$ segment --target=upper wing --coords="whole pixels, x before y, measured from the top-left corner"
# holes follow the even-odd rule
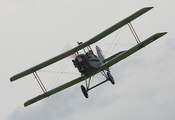
[[[24,103],[24,105],[25,107],[34,103],[47,97],[49,97],[49,96],[61,91],[78,83],[86,79],[86,75],[85,77],[84,75],[80,77],[69,82],[62,85],[51,90],[36,97],[32,99],[31,99]]]
[[[136,45],[130,49],[126,51],[124,51],[119,54],[117,53],[116,55],[112,55],[116,57],[114,57],[109,61],[104,64],[101,68],[102,70],[105,69],[106,69],[120,61],[125,58],[129,56],[137,51],[151,43],[157,39],[161,37],[167,33],[168,32],[162,32],[164,33],[159,33],[155,34],[147,39]]]
[[[89,45],[94,43],[105,37],[113,32],[118,29],[130,22],[134,20],[135,19],[148,11],[154,7],[146,7],[144,8],[143,8],[136,12],[130,16],[126,18],[114,25],[97,35],[89,40],[78,46],[70,50],[59,55],[44,62],[22,72],[10,78],[10,81],[13,81],[25,76],[34,72],[43,68],[60,60],[75,53],[75,52],[80,50],[87,46],[89,46]]]
[[[117,23],[104,31],[94,37],[87,41],[82,44],[82,48],[81,49],[87,46],[96,42],[110,34],[118,29],[122,27],[128,23],[132,21],[140,16],[153,8],[154,7],[146,7],[144,8],[143,8],[136,12],[130,16]]]

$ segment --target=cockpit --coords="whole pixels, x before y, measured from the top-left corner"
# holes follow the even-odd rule
[[[76,57],[73,61],[72,59],[72,61],[74,65],[79,71],[80,72],[84,74],[86,73],[88,69],[97,68],[99,67],[100,61],[98,57],[94,54],[92,50],[88,50],[90,51],[86,52],[86,54],[81,54],[77,56]]]

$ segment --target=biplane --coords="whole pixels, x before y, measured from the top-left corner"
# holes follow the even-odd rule
[[[67,51],[42,63],[39,64],[11,77],[10,80],[11,82],[30,74],[34,73],[33,74],[38,81],[44,93],[33,98],[24,103],[24,106],[27,106],[52,95],[63,90],[72,86],[85,80],[86,86],[81,85],[81,89],[85,97],[87,98],[89,97],[88,92],[90,90],[108,81],[109,81],[113,84],[115,84],[115,82],[113,76],[112,76],[109,68],[127,57],[153,42],[167,33],[168,32],[165,32],[157,33],[146,39],[141,42],[136,34],[130,22],[152,9],[154,7],[146,7],[139,10],[133,14],[117,23],[94,37],[85,42],[78,42],[78,46]],[[56,62],[69,56],[73,54],[75,54],[75,57],[72,61],[73,64],[78,70],[81,74],[81,76],[73,80],[55,88],[49,91],[46,90],[40,81],[40,79],[37,73],[37,71]],[[92,44],[98,41],[112,33],[118,29],[124,26],[124,25],[128,25],[130,28],[132,32],[138,43],[138,44],[127,50],[121,51],[107,58],[105,58],[100,47],[96,45],[96,49],[97,55],[95,54],[94,53],[90,46]],[[105,80],[99,83],[94,86],[90,87],[90,83],[92,76],[97,75],[95,74],[100,73],[104,76]],[[84,53],[79,53],[80,50],[84,50]]]

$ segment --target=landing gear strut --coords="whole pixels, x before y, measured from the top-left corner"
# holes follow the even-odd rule
[[[107,75],[103,70],[103,73],[102,73],[106,78],[107,79],[94,86],[90,88],[90,84],[91,76],[87,82],[86,80],[86,88],[82,85],[81,84],[81,89],[84,96],[87,98],[89,97],[88,92],[90,90],[108,81],[110,81],[114,86],[115,82],[109,70],[107,73]]]

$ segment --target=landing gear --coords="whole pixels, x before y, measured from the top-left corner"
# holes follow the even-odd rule
[[[106,74],[103,70],[103,72],[100,72],[105,76],[106,80],[103,81],[91,87],[90,88],[90,83],[91,78],[90,76],[89,80],[86,80],[86,88],[82,85],[81,84],[81,89],[84,96],[87,98],[89,97],[88,92],[90,90],[108,81],[110,81],[114,86],[115,82],[111,74],[110,75],[110,71],[109,70]]]
[[[107,72],[108,79],[114,86],[115,82],[111,74],[109,73],[111,72]]]
[[[81,89],[85,97],[88,98],[88,94],[86,88],[82,85],[81,84]]]

